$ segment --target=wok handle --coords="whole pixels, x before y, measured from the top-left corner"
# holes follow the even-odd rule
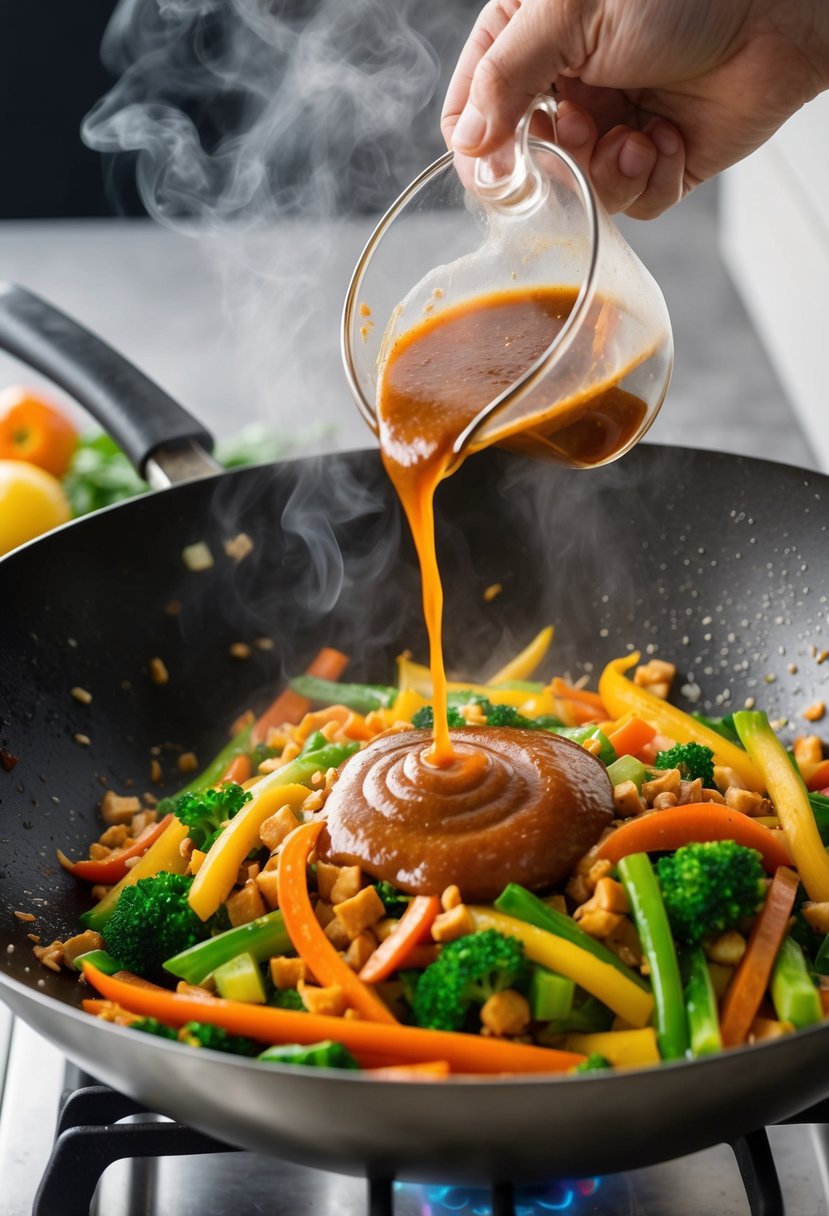
[[[189,451],[192,477],[194,468],[193,455],[202,449],[202,476],[218,468],[206,454],[213,450],[213,438],[182,406],[111,347],[55,307],[16,284],[0,284],[0,347],[41,373],[70,394],[93,415],[122,448],[140,475],[146,475],[148,463],[167,449]]]

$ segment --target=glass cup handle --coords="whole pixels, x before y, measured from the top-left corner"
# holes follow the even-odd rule
[[[524,213],[534,209],[545,198],[546,186],[543,176],[534,163],[529,147],[531,120],[537,112],[544,112],[551,121],[553,129],[553,141],[557,143],[556,119],[557,115],[557,102],[551,95],[539,94],[533,100],[517,126],[514,139],[514,161],[512,169],[504,174],[498,174],[489,158],[476,158],[474,166],[474,188],[479,197],[487,202],[514,213]]]

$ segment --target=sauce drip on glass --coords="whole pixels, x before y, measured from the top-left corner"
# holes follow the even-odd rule
[[[545,731],[468,727],[448,730],[447,689],[442,649],[442,592],[435,547],[434,498],[439,483],[458,463],[453,444],[484,407],[522,376],[553,342],[575,304],[577,292],[569,288],[538,288],[481,296],[428,317],[395,341],[381,370],[377,404],[382,458],[409,520],[421,568],[424,613],[429,637],[434,716],[433,735],[418,729],[376,739],[346,765],[326,804],[327,827],[320,839],[322,853],[340,862],[359,863],[369,872],[413,893],[437,893],[454,881],[466,899],[493,899],[510,879],[538,890],[560,880],[591,846],[614,817],[612,790],[604,765],[581,747]],[[510,446],[583,466],[598,463],[626,447],[638,432],[645,413],[645,403],[614,385],[542,410],[543,423],[512,437]]]

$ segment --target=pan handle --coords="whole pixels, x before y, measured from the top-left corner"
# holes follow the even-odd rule
[[[155,486],[214,473],[219,468],[209,455],[213,445],[212,436],[183,407],[111,347],[49,303],[18,285],[0,282],[0,347],[41,373],[70,394],[94,416],[123,449],[137,471]]]

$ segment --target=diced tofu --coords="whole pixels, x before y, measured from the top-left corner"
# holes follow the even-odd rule
[[[226,901],[226,908],[232,928],[248,923],[264,914],[266,910],[262,896],[255,881],[249,881],[240,890],[233,893]]]
[[[353,940],[362,932],[386,916],[384,905],[374,886],[368,886],[352,897],[337,904],[334,908],[334,913],[344,928],[349,940]]]

